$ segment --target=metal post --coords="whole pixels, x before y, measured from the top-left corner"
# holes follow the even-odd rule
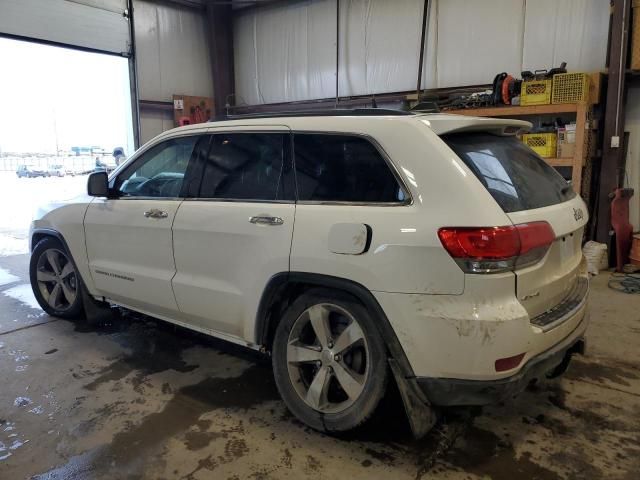
[[[339,36],[340,12],[340,0],[336,0],[336,62],[335,95],[335,102],[334,107],[337,108],[339,99],[339,49],[340,45]]]
[[[608,76],[604,126],[603,152],[601,163],[598,202],[596,216],[596,239],[600,242],[609,244],[610,240],[609,233],[611,229],[610,203],[609,196],[619,184],[618,179],[624,160],[623,156],[624,148],[624,111],[625,73],[631,0],[614,0],[610,34]]]
[[[416,92],[417,96],[416,97],[418,104],[420,101],[420,96],[422,79],[424,56],[425,38],[426,36],[427,22],[429,10],[429,0],[424,0],[422,23],[421,38],[419,59],[418,68],[418,72]]]
[[[133,0],[127,0],[128,20],[129,24],[130,48],[128,60],[129,66],[130,98],[132,110],[133,136],[134,138],[134,148],[138,149],[140,145],[141,132],[140,125],[140,111],[138,99],[138,80],[136,60],[135,37],[134,15],[133,6]],[[134,152],[127,152],[129,155]]]
[[[212,73],[214,105],[214,117],[220,119],[226,117],[227,113],[226,105],[234,92],[233,28],[233,11],[230,3],[228,4],[213,2],[208,2],[206,8],[210,57]]]

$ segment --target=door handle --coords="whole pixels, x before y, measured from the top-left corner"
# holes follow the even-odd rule
[[[282,225],[284,222],[282,218],[273,216],[253,216],[249,218],[249,222],[253,224],[262,225]]]
[[[168,216],[168,212],[157,209],[152,209],[144,212],[144,216],[147,218],[155,218],[159,219],[162,218],[167,218]]]

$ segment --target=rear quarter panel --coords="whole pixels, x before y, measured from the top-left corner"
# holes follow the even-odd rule
[[[472,173],[424,122],[415,118],[399,119],[378,119],[358,122],[348,118],[316,119],[307,126],[304,121],[291,125],[292,131],[319,131],[362,134],[374,140],[390,160],[411,194],[411,204],[403,206],[316,204],[301,202],[297,203],[294,236],[291,255],[291,270],[320,273],[351,279],[374,291],[434,294],[461,294],[464,290],[464,274],[441,245],[436,231],[443,226],[471,226],[504,225],[512,223]],[[328,239],[330,230],[336,223],[364,223],[371,227],[372,235],[370,249],[362,255],[335,254],[329,250]]]

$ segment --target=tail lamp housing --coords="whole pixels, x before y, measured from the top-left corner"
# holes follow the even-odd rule
[[[446,250],[454,259],[465,273],[496,273],[513,270],[534,264],[542,259],[555,239],[555,234],[551,226],[546,221],[539,221],[514,225],[490,227],[446,227],[439,229],[438,234],[440,240]]]

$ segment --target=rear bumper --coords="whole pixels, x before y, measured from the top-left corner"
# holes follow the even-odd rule
[[[585,354],[586,342],[584,336],[587,321],[586,314],[577,328],[567,338],[550,349],[532,358],[515,374],[509,377],[495,380],[467,380],[461,379],[420,377],[416,378],[418,384],[433,406],[476,406],[494,404],[516,395],[524,390],[535,379],[557,376],[565,372],[573,353]]]

